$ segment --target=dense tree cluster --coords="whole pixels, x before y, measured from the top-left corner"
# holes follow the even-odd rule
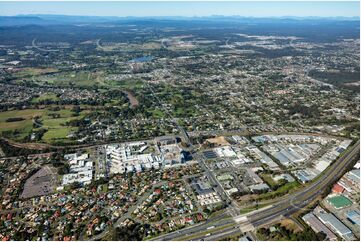
[[[146,229],[150,227],[148,224],[144,225],[137,223],[132,223],[134,224],[127,226],[129,227],[124,226],[118,227],[114,230],[111,236],[111,240],[119,241],[140,241],[144,238],[146,231]]]
[[[325,233],[319,232],[321,233],[316,233],[309,227],[305,228],[303,231],[299,232],[295,232],[288,229],[280,224],[276,224],[274,227],[276,229],[271,232],[269,228],[262,228],[258,229],[257,234],[260,236],[261,240],[275,240],[282,241],[280,240],[293,241],[323,241],[326,237]]]

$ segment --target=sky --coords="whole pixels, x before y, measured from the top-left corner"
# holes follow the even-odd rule
[[[297,16],[302,17],[308,16],[333,17],[339,16],[350,17],[359,16],[360,6],[358,1],[338,1],[340,2],[332,1],[331,2],[325,1],[316,2],[308,1],[304,2],[296,1],[289,2],[285,1],[276,2],[270,1],[263,2],[259,1],[246,2],[246,1],[237,2],[233,1],[229,2],[214,1],[210,2],[203,1],[199,2],[166,2],[168,1],[154,2],[150,1],[142,2],[138,1],[134,2],[93,2],[82,1],[78,2],[33,2],[29,1],[23,2],[9,1],[5,2],[0,0],[0,15],[9,16],[23,14],[50,14],[73,15],[100,16],[117,16],[121,17],[130,16],[142,17],[149,16],[201,16],[222,15],[226,16],[233,15],[259,17]]]

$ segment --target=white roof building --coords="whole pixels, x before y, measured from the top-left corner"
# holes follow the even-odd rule
[[[226,146],[222,147],[219,147],[214,149],[214,150],[219,157],[233,157],[237,156],[236,152],[233,150],[231,146]]]
[[[347,227],[337,218],[332,214],[330,213],[322,213],[318,215],[318,218],[328,227],[339,235],[346,240],[353,240],[354,238],[354,236],[351,230]]]
[[[77,182],[84,184],[89,184],[91,181],[93,177],[93,162],[89,160],[88,161],[89,156],[87,153],[80,155],[79,155],[75,153],[73,154],[68,154],[63,157],[67,160],[68,160],[70,167],[70,173],[68,174],[63,175],[62,182],[62,186]]]

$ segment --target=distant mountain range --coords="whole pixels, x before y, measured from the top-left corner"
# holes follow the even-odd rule
[[[81,16],[59,15],[28,15],[6,16],[0,16],[0,26],[13,26],[36,25],[51,25],[84,24],[96,23],[125,22],[141,20],[139,21],[149,20],[147,21],[156,20],[174,20],[178,21],[182,20],[187,21],[218,21],[257,22],[259,23],[273,21],[275,22],[280,21],[329,21],[359,21],[360,17],[319,17],[315,16],[303,17],[288,16],[276,17],[255,17],[233,16],[222,16],[218,15],[202,17],[189,17],[175,16],[135,17],[129,16],[125,17],[105,16]]]

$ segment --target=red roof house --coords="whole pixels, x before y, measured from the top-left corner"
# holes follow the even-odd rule
[[[337,183],[333,186],[332,191],[332,192],[337,193],[341,193],[346,189],[344,187]]]

